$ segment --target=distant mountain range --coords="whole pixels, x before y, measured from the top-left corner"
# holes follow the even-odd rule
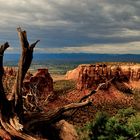
[[[71,70],[75,68],[80,64],[88,64],[102,62],[133,62],[140,63],[140,55],[128,54],[90,54],[82,53],[64,54],[36,54],[35,52],[32,64],[30,68],[30,69],[34,70],[40,68],[45,68],[47,67],[51,73],[57,74],[57,73],[61,74],[65,74],[68,70]],[[7,66],[17,66],[20,55],[18,54],[5,54],[4,59],[4,65]]]
[[[140,62],[140,53],[139,55],[137,54],[96,54],[80,53],[72,53],[68,54],[64,53],[58,54],[39,54],[35,53],[34,55],[34,59],[32,60],[37,61],[47,61],[47,60],[67,62],[81,62],[79,63],[88,61],[91,62]],[[19,54],[5,54],[4,61],[7,62],[5,61],[10,61],[17,62],[19,58]]]

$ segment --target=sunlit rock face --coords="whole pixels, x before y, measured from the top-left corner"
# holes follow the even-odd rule
[[[80,64],[76,69],[71,70],[66,73],[66,79],[68,80],[72,80],[70,79],[74,80],[77,80],[79,76],[79,73],[82,67],[81,66]]]
[[[103,82],[105,82],[110,79],[114,77],[118,80],[121,81],[139,81],[140,79],[140,65],[120,65],[122,66],[116,65],[110,65],[102,64],[98,65],[86,64],[84,65],[80,65],[75,69],[71,71],[66,74],[67,79],[72,79],[77,80],[77,89],[82,90],[80,89],[85,89],[92,88],[93,86]]]

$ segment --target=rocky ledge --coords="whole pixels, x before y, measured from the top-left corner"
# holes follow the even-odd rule
[[[119,80],[124,81],[139,81],[140,79],[140,65],[114,65],[98,64],[94,65],[94,64],[85,64],[81,65],[80,65],[75,69],[67,72],[66,77],[68,79],[78,80],[77,81],[77,89],[85,89],[93,87],[93,85],[98,84],[104,82],[105,82],[110,79],[114,77],[115,77]]]

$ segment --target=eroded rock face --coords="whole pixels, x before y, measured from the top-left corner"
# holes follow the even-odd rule
[[[118,80],[127,81],[139,81],[140,79],[140,65],[124,66],[118,66],[112,65],[114,66],[103,64],[97,65],[87,64],[85,65],[80,65],[75,69],[74,70],[67,73],[67,79],[72,79],[77,80],[77,89],[82,90],[80,89],[84,89],[91,88],[95,83],[96,85],[110,79],[114,77],[118,78]]]
[[[72,79],[73,80],[77,80],[79,76],[79,73],[81,69],[80,65],[79,67],[76,68],[76,69],[68,71],[66,74],[66,79],[71,80]]]
[[[29,72],[28,71],[25,77],[25,80],[23,82],[23,90],[22,88],[24,102],[27,109],[31,110],[40,104],[44,101],[48,101],[46,100],[51,96],[53,96],[53,80],[51,76],[48,71],[48,69],[38,69],[36,73],[34,74],[32,74]],[[17,70],[16,68],[6,67],[4,69],[4,76],[3,80],[4,86],[6,93],[8,93],[7,96],[8,100],[10,100],[14,97],[12,96],[11,96],[15,89],[15,82],[16,78]]]
[[[42,96],[43,94],[44,96],[47,95],[49,93],[53,92],[53,80],[48,71],[48,69],[38,69],[38,70],[34,75],[28,74],[25,79],[23,85],[24,89],[28,91],[28,93],[31,92],[27,90],[36,90],[37,93],[38,91],[38,95]]]
[[[23,95],[24,101],[24,106],[25,110],[27,109],[31,111],[37,110],[40,105],[45,101],[45,103],[50,95],[52,96],[53,94],[53,80],[48,71],[48,69],[38,69],[38,71],[33,75],[29,73],[27,74],[25,79],[23,83],[23,91],[24,97]]]

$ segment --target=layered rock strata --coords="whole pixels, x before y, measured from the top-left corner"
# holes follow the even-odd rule
[[[103,82],[105,82],[110,79],[114,77],[118,80],[121,81],[139,81],[140,79],[140,65],[131,65],[126,66],[122,65],[123,66],[115,65],[110,66],[112,65],[101,64],[99,65],[86,64],[84,65],[80,65],[75,69],[71,71],[69,71],[66,75],[67,79],[72,79],[77,80],[77,89],[83,89],[92,88],[93,86]]]

